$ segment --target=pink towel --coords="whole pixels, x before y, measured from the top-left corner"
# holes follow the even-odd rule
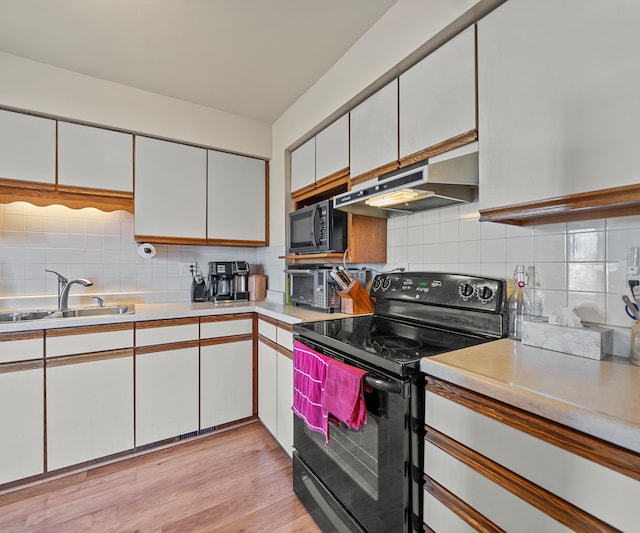
[[[352,428],[357,429],[368,420],[363,390],[363,381],[366,371],[356,368],[333,359],[329,359],[324,390],[324,394],[322,398],[322,408],[327,411]]]
[[[309,429],[325,435],[325,446],[328,445],[329,434],[328,427],[328,412],[322,408],[322,399],[324,391],[326,372],[330,358],[315,351],[298,341],[294,342],[294,399],[292,409],[296,415],[303,419]]]

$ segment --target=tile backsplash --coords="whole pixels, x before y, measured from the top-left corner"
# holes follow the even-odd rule
[[[627,217],[527,227],[520,227],[479,221],[478,205],[474,203],[426,211],[407,216],[388,219],[388,268],[403,266],[410,270],[447,271],[511,278],[517,264],[527,264],[530,276],[526,294],[530,314],[546,316],[555,309],[561,307],[573,308],[583,321],[614,328],[614,354],[628,357],[630,331],[633,321],[625,312],[625,306],[621,299],[622,294],[630,295],[626,282],[626,259],[629,248],[640,245],[640,216]]]

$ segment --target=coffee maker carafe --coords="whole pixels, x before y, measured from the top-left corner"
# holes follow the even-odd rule
[[[212,302],[234,300],[234,281],[233,262],[209,262],[209,272],[210,298]]]
[[[249,298],[248,286],[249,264],[244,261],[237,261],[233,263],[233,272],[235,277],[234,282],[234,300],[248,300]]]

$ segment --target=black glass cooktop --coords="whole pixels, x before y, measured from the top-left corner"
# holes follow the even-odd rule
[[[307,339],[320,343],[348,356],[400,375],[406,375],[418,369],[422,358],[479,344],[491,339],[484,336],[460,333],[435,327],[419,326],[376,315],[354,317],[299,324],[294,325],[294,331],[302,343]]]

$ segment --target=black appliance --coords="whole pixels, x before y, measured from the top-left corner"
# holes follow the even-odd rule
[[[250,271],[248,262],[243,261],[234,261],[232,269],[234,275],[233,292],[233,300],[249,300],[248,279]]]
[[[297,253],[345,252],[346,248],[347,226],[347,214],[333,209],[333,200],[326,200],[297,210],[289,214],[289,234],[288,253]]]
[[[226,301],[233,300],[234,283],[233,262],[221,262],[209,262],[209,276],[210,298],[212,302]]]
[[[341,423],[337,427],[330,424],[330,439],[326,448],[323,435],[309,430],[300,418],[294,418],[294,491],[323,531],[409,532],[422,530],[422,497],[424,422],[424,375],[418,370],[422,358],[482,343],[506,336],[506,280],[451,273],[413,272],[377,275],[372,284],[370,294],[376,300],[374,314],[293,325],[295,339],[323,354],[368,371],[365,377],[365,397],[368,421],[358,432]]]
[[[209,300],[208,289],[204,277],[200,274],[195,274],[193,277],[191,289],[191,298],[192,302],[205,302]]]

